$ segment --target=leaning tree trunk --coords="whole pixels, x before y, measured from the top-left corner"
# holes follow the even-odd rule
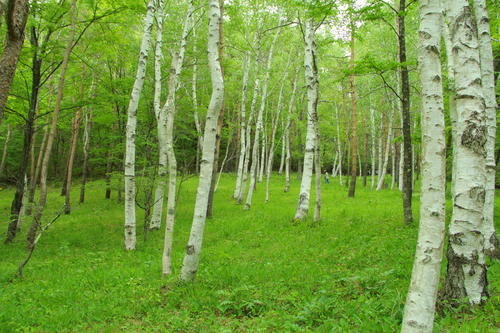
[[[407,11],[406,4],[406,0],[400,0],[398,14],[397,16],[399,61],[401,65],[400,75],[401,77],[401,95],[403,126],[402,130],[403,134],[404,156],[403,161],[404,165],[403,174],[403,189],[402,194],[404,213],[404,221],[407,225],[411,224],[413,219],[412,214],[412,194],[413,190],[412,185],[413,178],[412,173],[412,152],[411,133],[410,102],[410,92],[409,77],[407,65],[406,49],[405,18]]]
[[[495,84],[493,60],[493,54],[491,42],[489,19],[485,0],[475,0],[474,4],[479,37],[480,47],[481,74],[486,110],[487,131],[486,150],[486,189],[483,215],[484,219],[482,231],[485,239],[485,253],[493,257],[500,257],[500,250],[498,241],[496,234],[494,220],[495,182],[496,172],[495,150],[496,140],[496,107]]]
[[[136,195],[135,174],[135,144],[137,120],[137,112],[139,101],[145,78],[147,61],[150,44],[152,27],[155,8],[155,0],[150,0],[147,6],[147,13],[144,22],[144,28],[137,71],[131,95],[127,113],[128,116],[126,130],[126,148],[124,168],[125,188],[125,220],[124,224],[125,246],[125,250],[134,250],[136,246],[136,226],[135,199]]]
[[[486,189],[485,164],[485,145],[487,141],[486,115],[481,80],[480,55],[479,42],[477,38],[477,27],[468,1],[464,0],[448,1],[449,25],[453,51],[451,55],[455,74],[457,129],[456,127],[457,143],[455,155],[457,168],[453,193],[453,210],[449,230],[447,257],[448,261],[444,286],[446,298],[454,305],[465,299],[472,305],[482,303],[488,296],[487,269],[484,256],[484,238],[482,232],[484,202]]]
[[[24,35],[29,9],[29,0],[9,0],[6,9],[7,27],[6,38],[3,47],[3,52],[0,57],[0,123],[2,122],[4,110],[8,97],[9,92],[16,70],[17,64],[23,44],[25,33]],[[0,18],[3,18],[3,14]]]
[[[6,137],[4,143],[3,151],[1,160],[0,165],[0,176],[2,176],[4,172],[6,159],[8,149],[8,145],[10,140],[11,134],[11,127],[9,123],[7,127],[7,132]]]
[[[36,208],[32,224],[29,231],[28,238],[29,245],[32,250],[35,244],[36,235],[39,229],[47,197],[47,180],[50,157],[57,130],[57,125],[64,89],[66,72],[73,47],[73,43],[75,35],[75,13],[77,0],[73,0],[71,4],[70,14],[71,26],[70,34],[67,43],[60,71],[60,76],[57,91],[57,95],[52,118],[51,127],[49,133],[41,167],[40,178],[40,195],[38,204]]]
[[[314,20],[311,18],[306,21],[304,62],[306,83],[307,89],[307,109],[308,115],[306,141],[303,167],[303,171],[300,190],[299,199],[294,218],[295,221],[306,219],[309,210],[310,194],[314,160],[316,141],[317,111],[318,95],[318,85],[316,59],[315,33]]]
[[[423,151],[422,162],[422,177],[419,233],[411,281],[404,310],[404,314],[401,332],[406,333],[432,333],[437,295],[440,277],[443,247],[445,233],[446,145],[442,81],[440,55],[440,45],[442,12],[440,2],[431,0],[422,0],[420,7],[420,19],[418,57],[420,78],[422,90],[422,147]]]
[[[165,139],[163,140],[166,144],[166,151],[168,163],[168,170],[169,174],[166,222],[164,242],[164,249],[162,259],[162,272],[164,276],[172,273],[171,264],[171,258],[176,209],[177,167],[177,163],[174,148],[174,124],[176,111],[175,104],[176,94],[179,84],[179,79],[182,69],[187,40],[191,25],[193,12],[193,0],[190,0],[187,14],[180,43],[179,52],[173,56],[169,80],[167,101],[160,112],[166,115],[166,124]]]
[[[196,198],[193,221],[184,259],[180,278],[184,281],[193,281],[198,270],[198,266],[202,243],[208,203],[208,194],[210,190],[214,165],[215,145],[217,124],[224,97],[224,82],[219,55],[220,34],[219,34],[221,15],[219,4],[219,0],[209,0],[209,5],[208,50],[208,56],[212,85],[212,94],[211,99],[207,113],[200,174]]]
[[[16,191],[12,202],[11,209],[10,222],[8,226],[7,236],[5,242],[6,243],[12,242],[16,235],[19,216],[23,206],[25,196],[24,193],[25,187],[26,173],[28,166],[33,139],[36,116],[37,106],[39,98],[38,97],[41,81],[42,60],[38,57],[39,53],[39,46],[35,35],[35,31],[33,28],[32,33],[33,33],[31,41],[32,51],[32,80],[28,114],[26,118],[22,156],[18,169],[16,185]]]
[[[245,60],[243,74],[242,92],[240,126],[241,127],[240,134],[240,151],[238,163],[238,168],[236,178],[236,184],[235,189],[233,194],[233,198],[238,198],[240,193],[242,184],[243,176],[243,172],[245,159],[246,145],[246,130],[247,132],[246,123],[246,99],[248,84],[248,80],[251,60],[250,53],[248,53]]]
[[[167,164],[168,158],[166,137],[167,139],[166,128],[167,124],[165,118],[166,114],[161,109],[162,72],[161,68],[161,64],[163,56],[162,50],[163,42],[163,26],[164,16],[163,12],[164,6],[164,1],[160,0],[156,13],[157,31],[155,49],[154,69],[155,71],[154,96],[153,104],[157,123],[158,145],[158,180],[155,191],[153,211],[149,225],[149,229],[154,230],[159,229],[161,225],[165,189],[167,172]],[[176,57],[173,57],[173,62]]]

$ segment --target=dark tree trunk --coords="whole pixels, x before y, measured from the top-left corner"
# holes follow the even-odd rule
[[[406,54],[405,25],[406,5],[406,0],[400,0],[399,7],[399,12],[397,17],[398,23],[398,35],[399,57],[399,61],[401,64],[400,77],[401,75],[401,86],[403,135],[404,154],[403,163],[403,178],[402,182],[403,188],[402,194],[404,211],[404,221],[407,225],[412,224],[413,219],[412,214],[412,155],[410,106],[410,93],[408,69],[406,63],[407,59]]]
[[[3,52],[0,58],[0,123],[1,123],[6,102],[8,98],[8,94],[16,71],[17,64],[24,40],[24,33],[29,11],[29,0],[10,0],[8,3],[8,7],[6,12],[7,30]],[[20,178],[24,179],[24,175]]]
[[[10,222],[8,228],[7,237],[4,243],[8,243],[12,242],[16,235],[17,231],[17,226],[20,212],[22,208],[22,204],[25,186],[25,177],[29,161],[32,139],[34,130],[33,126],[35,121],[36,112],[41,75],[41,68],[42,60],[38,58],[36,35],[34,27],[33,29],[33,34],[32,43],[34,47],[34,51],[32,61],[32,82],[30,102],[28,114],[26,120],[24,136],[23,151],[18,170],[16,185],[16,190],[14,198],[12,202],[11,209]]]

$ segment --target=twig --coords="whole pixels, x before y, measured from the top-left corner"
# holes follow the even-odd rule
[[[28,255],[24,261],[20,264],[18,268],[17,277],[22,278],[23,278],[23,270],[25,266],[29,261],[30,260],[35,249],[36,245],[44,232],[54,223],[57,221],[64,211],[64,208],[59,211],[59,212],[51,221],[44,226],[40,228],[40,232],[39,233],[32,244],[30,244]]]

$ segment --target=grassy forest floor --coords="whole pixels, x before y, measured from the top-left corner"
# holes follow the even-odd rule
[[[338,186],[338,178],[323,187],[322,221],[318,225],[309,221],[296,225],[290,224],[298,196],[299,182],[294,176],[290,193],[282,192],[283,178],[276,176],[271,180],[271,202],[264,204],[265,184],[259,184],[250,211],[244,211],[230,199],[234,184],[234,176],[224,175],[215,198],[214,218],[207,221],[199,273],[195,285],[179,285],[177,279],[191,224],[197,180],[192,177],[182,184],[178,206],[173,256],[175,275],[167,279],[161,279],[161,257],[164,231],[150,233],[147,243],[142,240],[142,211],[138,209],[138,249],[132,253],[123,251],[123,204],[117,203],[114,191],[112,200],[104,200],[104,181],[95,181],[88,185],[87,202],[82,205],[77,204],[79,186],[75,185],[72,196],[74,201],[72,215],[61,217],[42,237],[31,261],[26,268],[24,279],[11,281],[19,263],[26,256],[26,231],[30,218],[13,245],[3,245],[13,189],[3,189],[0,193],[1,236],[0,241],[0,332],[24,331],[65,332],[94,331],[235,332],[239,331],[398,332],[415,250],[417,226],[405,227],[402,221],[402,204],[398,190],[377,192],[363,188],[360,179],[355,199],[347,199],[347,188]],[[471,311],[456,310],[436,316],[435,332],[497,332],[500,328],[500,264],[490,262],[489,276],[491,299],[485,306]],[[59,196],[60,188],[51,188],[44,220],[49,221],[63,205],[64,198]],[[500,200],[496,202],[495,217],[498,225],[500,218]],[[418,191],[414,197],[414,213],[418,219]]]

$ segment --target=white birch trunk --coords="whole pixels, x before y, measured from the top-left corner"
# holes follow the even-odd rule
[[[193,108],[193,116],[197,133],[198,133],[197,150],[196,162],[197,172],[199,172],[199,160],[203,145],[203,132],[199,118],[198,110],[197,91],[197,58],[193,64],[192,75],[192,82],[191,86],[192,90]],[[197,50],[197,38],[195,22],[195,16],[193,15],[192,29],[193,47],[193,54],[196,58]]]
[[[394,143],[392,144],[391,145],[391,190],[393,190],[395,185],[396,172],[395,167],[395,157],[396,151]]]
[[[291,115],[292,114],[294,105],[297,88],[297,85],[299,69],[298,66],[295,71],[294,78],[292,86],[292,91],[289,104],[286,123],[284,139],[285,141],[286,156],[285,163],[285,187],[284,192],[289,192],[290,186],[290,166],[291,160],[290,137]]]
[[[284,114],[281,120],[281,127],[282,131],[281,136],[281,141],[282,147],[281,152],[280,165],[278,173],[280,175],[282,175],[284,167],[285,161],[286,148],[285,141],[285,133],[284,129],[285,125],[283,117],[284,117]]]
[[[251,136],[252,124],[255,113],[256,105],[260,87],[260,80],[258,76],[258,68],[256,72],[257,73],[254,85],[254,91],[251,106],[250,115],[246,127],[246,142],[244,164],[243,169],[241,189],[238,198],[238,204],[241,204],[244,196],[246,192],[246,188],[249,175],[249,169],[251,146]]]
[[[320,138],[319,123],[317,117],[318,117],[317,110],[315,113],[316,118],[315,121],[315,152],[314,156],[315,174],[315,200],[314,221],[316,222],[320,221],[321,217],[321,175],[322,177],[321,165]],[[317,71],[314,72],[316,78],[316,82],[318,82]],[[318,84],[316,84],[316,89],[318,88]]]
[[[278,124],[278,120],[280,119],[281,115],[282,102],[284,86],[286,79],[288,75],[288,72],[285,72],[280,89],[277,106],[277,111],[272,123],[271,143],[270,144],[267,164],[266,177],[266,193],[265,202],[267,203],[269,200],[269,188],[270,178],[272,173],[272,169],[274,156],[275,140]],[[290,57],[289,60],[290,62]],[[288,69],[288,64],[287,67]]]
[[[382,189],[387,171],[389,157],[391,149],[392,134],[392,130],[394,111],[394,104],[391,99],[391,114],[389,118],[388,130],[386,143],[385,150],[384,158],[381,171],[380,170],[377,188],[376,190],[379,191]]]
[[[485,98],[487,129],[486,154],[486,193],[485,193],[483,232],[485,240],[484,246],[487,254],[492,256],[499,251],[494,221],[495,180],[496,174],[495,148],[496,142],[496,106],[497,108],[496,97],[493,58],[493,54],[491,42],[489,19],[485,0],[475,0],[474,5],[480,45],[480,50],[481,72],[484,98]]]
[[[310,194],[314,160],[316,141],[316,130],[317,114],[316,112],[318,96],[318,90],[317,71],[315,55],[316,50],[315,39],[314,20],[311,18],[306,21],[305,28],[305,43],[304,62],[308,101],[307,108],[308,117],[307,124],[307,129],[303,167],[303,171],[299,197],[297,208],[295,213],[294,220],[302,220],[306,218],[309,210]]]
[[[245,60],[243,73],[242,96],[241,105],[240,138],[240,150],[237,174],[236,177],[236,184],[235,189],[233,194],[233,198],[238,198],[240,193],[242,184],[243,178],[244,165],[245,161],[247,129],[246,118],[246,100],[251,59],[250,53],[248,53]]]
[[[375,152],[376,148],[375,143],[375,138],[376,134],[375,127],[375,116],[373,108],[370,107],[370,111],[371,129],[371,189],[373,189],[375,185]]]
[[[125,222],[124,226],[125,240],[125,250],[134,250],[136,246],[136,224],[135,201],[136,194],[135,175],[135,141],[137,122],[137,112],[139,101],[145,78],[147,61],[150,44],[154,13],[155,9],[154,0],[148,1],[146,16],[144,22],[144,28],[137,71],[132,91],[127,113],[128,116],[126,130],[126,148],[124,169],[125,185]]]
[[[187,16],[185,20],[178,53],[173,55],[168,88],[168,94],[166,102],[160,112],[165,115],[166,121],[166,136],[164,140],[166,144],[166,151],[168,163],[168,174],[169,172],[166,223],[164,241],[164,247],[162,259],[162,272],[164,276],[172,273],[171,263],[171,259],[176,208],[176,195],[177,165],[173,142],[174,124],[176,111],[175,104],[176,94],[179,84],[179,78],[182,70],[187,40],[191,25],[193,12],[193,0],[189,0]]]
[[[256,127],[254,141],[252,156],[252,161],[250,173],[250,184],[248,191],[244,209],[247,210],[251,207],[252,199],[255,188],[257,178],[257,174],[258,160],[257,162],[260,134],[265,135],[263,128],[263,114],[266,107],[267,93],[269,80],[271,69],[274,47],[281,32],[281,27],[277,31],[272,42],[269,50],[262,89],[261,103],[257,117]],[[262,149],[265,154],[265,145],[263,145]],[[264,158],[261,157],[261,163],[264,163]],[[281,25],[281,18],[279,24]]]
[[[164,16],[163,12],[164,6],[164,1],[160,0],[156,12],[157,32],[155,50],[154,68],[155,72],[154,99],[154,109],[157,122],[158,144],[158,153],[159,157],[158,166],[158,181],[156,185],[153,210],[149,227],[152,230],[159,229],[161,225],[164,198],[164,194],[166,182],[167,168],[167,158],[166,149],[167,143],[165,142],[166,134],[166,123],[164,117],[166,116],[161,111],[162,70],[161,65],[163,58],[162,48],[163,44],[163,24]]]
[[[377,175],[377,186],[380,181],[380,177],[382,172],[383,158],[383,119],[382,115],[380,115],[379,120],[379,125],[378,146],[378,155],[377,162],[378,160]]]
[[[210,189],[213,171],[213,164],[215,152],[216,131],[219,114],[223,103],[224,93],[224,81],[219,57],[220,29],[221,12],[219,6],[219,0],[209,0],[209,10],[208,14],[209,18],[208,37],[208,55],[212,86],[212,95],[207,114],[205,129],[200,175],[196,198],[192,228],[186,250],[186,254],[183,261],[181,276],[181,280],[186,281],[190,281],[194,280],[197,271],[202,244],[208,201],[208,197]]]
[[[418,49],[418,62],[420,66],[420,76],[422,91],[422,175],[420,217],[419,233],[411,281],[406,301],[402,326],[402,333],[432,333],[437,295],[440,277],[445,228],[446,152],[446,145],[442,81],[440,55],[440,46],[442,13],[440,3],[432,0],[422,0],[420,7],[420,27],[419,31],[420,41]]]
[[[469,3],[465,0],[447,1],[449,20],[449,24],[452,46],[452,58],[455,78],[457,122],[456,127],[457,145],[455,155],[457,165],[453,193],[453,209],[451,221],[449,227],[449,241],[447,255],[448,260],[447,273],[445,284],[445,294],[448,299],[460,300],[467,298],[470,304],[479,304],[483,302],[483,298],[488,296],[487,289],[487,271],[484,255],[484,238],[482,234],[486,176],[485,178],[485,144],[487,140],[486,115],[481,80],[480,55],[477,30]]]
[[[341,144],[340,135],[340,124],[339,126],[340,121],[339,116],[338,107],[339,106],[335,105],[336,113],[336,122],[337,136],[337,140],[339,156],[338,170],[340,186],[344,185],[343,184],[342,173],[342,161],[343,157]]]

